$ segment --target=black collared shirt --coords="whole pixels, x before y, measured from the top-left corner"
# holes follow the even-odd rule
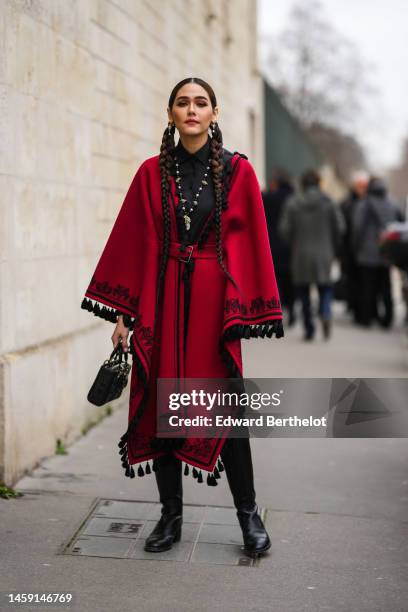
[[[211,140],[209,136],[207,141],[199,150],[192,154],[183,147],[180,138],[173,152],[177,157],[181,179],[181,187],[184,196],[190,204],[195,197],[201,184],[208,162],[210,155],[210,144]],[[211,171],[208,171],[206,179],[209,185],[204,185],[200,193],[197,206],[191,215],[191,224],[189,232],[186,231],[181,209],[178,209],[179,205],[176,201],[176,210],[178,222],[178,237],[179,241],[185,241],[188,245],[196,242],[198,235],[215,204],[215,198],[213,181]],[[176,176],[174,167],[174,176]]]

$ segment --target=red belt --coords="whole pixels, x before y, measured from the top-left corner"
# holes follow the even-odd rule
[[[199,251],[197,244],[189,245],[184,245],[179,242],[173,241],[169,243],[169,257],[172,257],[185,264],[182,277],[185,286],[184,299],[184,349],[186,345],[186,341],[188,325],[190,300],[191,282],[191,278],[195,265],[194,259],[217,259],[216,246],[215,244],[204,245]],[[163,243],[161,243],[162,248],[161,252],[163,252]]]
[[[182,243],[176,242],[170,242],[169,247],[169,256],[177,259],[182,262],[187,263],[192,259],[213,259],[217,258],[216,245],[204,245],[200,251],[196,244],[192,245],[182,245]],[[185,250],[181,250],[182,246]]]

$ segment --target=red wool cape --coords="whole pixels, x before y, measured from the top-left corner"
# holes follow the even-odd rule
[[[234,169],[228,190],[226,209],[222,213],[222,238],[224,263],[238,286],[238,290],[224,273],[216,257],[214,214],[213,209],[205,223],[213,223],[201,251],[196,242],[182,253],[178,242],[175,207],[178,203],[175,180],[171,179],[169,199],[170,215],[170,250],[156,317],[157,281],[163,247],[163,218],[158,155],[145,159],[135,174],[85,294],[81,307],[115,323],[118,311],[130,315],[133,332],[130,338],[132,357],[128,426],[119,443],[121,459],[126,476],[134,478],[133,464],[139,463],[138,475],[151,472],[149,462],[144,469],[141,463],[162,455],[165,451],[155,450],[149,445],[156,433],[156,378],[243,378],[241,338],[283,336],[282,314],[259,183],[252,165],[245,156],[235,152],[231,165]],[[193,476],[202,482],[201,468],[207,471],[207,484],[214,485],[223,467],[219,456],[226,439],[225,434],[212,438],[188,438],[171,452],[187,464],[193,465]],[[184,302],[183,271],[187,258],[194,261],[190,282],[188,329],[184,331]],[[187,331],[185,347],[183,340]]]

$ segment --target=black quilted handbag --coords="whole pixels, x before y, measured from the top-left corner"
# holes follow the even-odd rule
[[[126,386],[131,366],[128,362],[128,353],[123,351],[120,341],[117,346],[112,352],[109,359],[105,360],[100,369],[93,384],[88,393],[87,397],[88,401],[98,406],[100,406],[119,397]]]

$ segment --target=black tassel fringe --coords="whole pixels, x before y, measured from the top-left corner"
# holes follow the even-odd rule
[[[284,336],[282,320],[272,320],[259,324],[237,324],[228,328],[220,340],[220,353],[229,370],[230,376],[234,378],[242,378],[240,371],[225,345],[226,340],[238,338],[248,338],[266,337],[271,338],[274,333],[278,339]],[[126,477],[135,478],[134,468],[128,462],[128,451],[127,444],[129,433],[139,420],[142,415],[148,399],[148,381],[146,371],[134,347],[133,342],[129,342],[130,350],[134,365],[137,369],[138,378],[142,381],[144,392],[141,405],[134,420],[130,423],[127,431],[122,435],[118,444],[122,464]],[[98,303],[92,304],[91,300],[84,298],[81,307],[109,321],[116,322],[118,311],[104,307],[100,307]],[[220,474],[225,468],[220,458],[218,458],[217,464],[212,473],[208,473],[206,480],[208,486],[217,486],[217,480],[221,478]],[[156,471],[156,466],[153,459],[151,468],[147,461],[145,471],[140,464],[137,471],[139,477]],[[203,480],[202,471],[192,467],[192,477],[202,484]],[[186,462],[184,472],[185,476],[189,474],[189,468]]]
[[[81,308],[93,313],[94,315],[104,319],[110,322],[116,323],[117,321],[118,315],[123,315],[123,319],[125,326],[131,328],[129,329],[134,329],[135,318],[114,308],[110,308],[105,305],[101,305],[96,301],[93,302],[91,299],[84,297],[81,304]]]
[[[135,478],[135,472],[133,466],[129,465],[127,459],[128,459],[126,442],[122,439],[119,445],[121,449],[119,453],[122,459],[122,464],[125,469],[125,475],[131,478]],[[217,463],[212,473],[208,473],[206,480],[208,486],[217,486],[217,480],[221,478],[220,472],[224,471],[224,465],[219,457]],[[142,477],[146,474],[150,474],[157,471],[155,460],[152,460],[152,466],[151,468],[149,462],[146,463],[145,470],[140,463],[137,470],[138,477]],[[192,477],[199,483],[203,483],[204,481],[202,470],[198,470],[194,465],[192,471]],[[185,463],[184,471],[184,475],[188,476],[190,472],[189,464]]]
[[[219,350],[224,363],[227,365],[231,378],[242,378],[241,373],[233,358],[225,345],[225,341],[240,338],[248,339],[261,337],[262,338],[266,337],[271,338],[274,333],[277,339],[284,336],[284,332],[282,320],[272,320],[259,324],[238,324],[230,326],[223,334],[219,343]]]
[[[239,324],[233,325],[226,330],[223,335],[223,339],[226,340],[240,338],[246,338],[246,339],[259,337],[263,338],[266,336],[270,339],[274,333],[277,339],[284,336],[284,332],[282,320],[273,320],[258,324]]]
[[[214,475],[209,473],[207,475],[207,485],[212,486],[217,486],[218,484],[216,479]]]
[[[144,390],[140,406],[133,420],[129,423],[127,431],[122,435],[118,444],[122,465],[125,470],[125,477],[135,478],[135,473],[133,468],[128,462],[128,444],[129,434],[139,421],[148,403],[148,379],[146,371],[134,347],[133,340],[129,341],[130,352],[132,356],[132,367],[135,367],[137,371],[137,377],[142,383]],[[145,471],[140,463],[137,470],[138,476],[140,477],[157,470],[153,460],[151,469],[150,465],[147,461]]]

